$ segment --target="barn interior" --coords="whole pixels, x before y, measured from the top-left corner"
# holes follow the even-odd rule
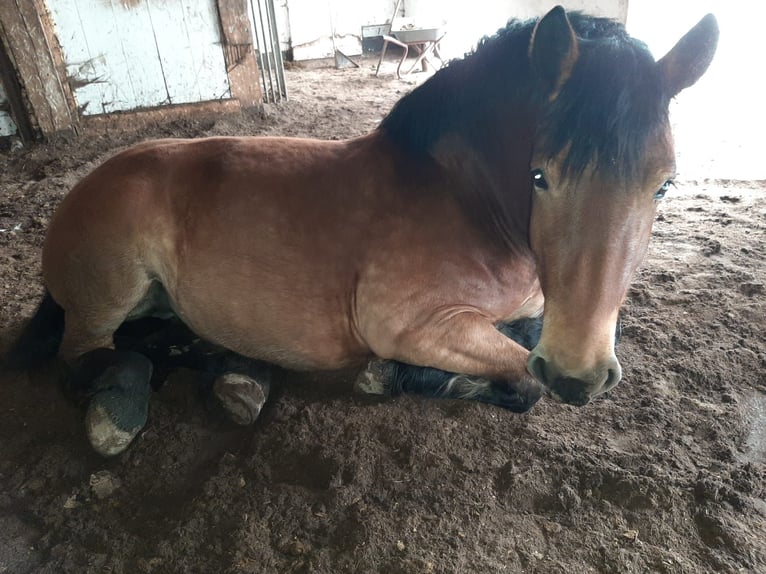
[[[0,573],[143,573],[208,572],[255,573],[728,572],[766,572],[766,266],[766,164],[760,159],[766,124],[762,101],[766,86],[755,60],[765,49],[761,27],[766,8],[742,1],[671,3],[654,0],[569,0],[564,8],[617,19],[659,58],[708,11],[716,14],[721,30],[718,52],[705,77],[670,103],[678,166],[677,186],[660,205],[647,258],[635,276],[622,310],[622,338],[617,351],[625,373],[620,386],[581,409],[544,399],[524,416],[483,404],[415,397],[374,398],[351,392],[356,372],[308,373],[279,372],[270,401],[254,426],[238,427],[210,406],[192,372],[174,371],[151,398],[149,423],[126,453],[106,460],[90,450],[82,427],[83,407],[65,394],[51,368],[27,374],[0,369]],[[2,0],[0,16],[0,355],[10,344],[43,295],[39,253],[55,208],[77,181],[116,152],[142,141],[164,137],[283,136],[341,140],[371,132],[400,98],[513,18],[538,18],[556,4],[545,0],[480,0],[472,3],[410,0]]]

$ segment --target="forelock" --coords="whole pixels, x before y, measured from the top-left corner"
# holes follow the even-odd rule
[[[562,172],[567,177],[578,177],[590,166],[604,176],[619,180],[639,178],[647,153],[647,149],[668,125],[668,97],[663,91],[658,68],[651,54],[643,43],[628,36],[620,25],[594,27],[592,19],[587,21],[588,27],[578,31],[579,20],[575,17],[573,24],[578,35],[580,56],[570,76],[555,99],[546,109],[537,131],[538,152],[553,158],[563,152]]]

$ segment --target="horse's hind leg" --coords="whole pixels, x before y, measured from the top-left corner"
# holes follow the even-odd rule
[[[250,360],[235,354],[231,353],[225,358],[213,385],[213,393],[219,403],[230,419],[237,424],[244,425],[252,424],[258,417],[268,397],[271,385],[271,366],[267,364]]]
[[[158,328],[145,329],[146,325],[139,322],[127,322],[114,337],[118,349],[134,351],[150,357],[156,369],[156,387],[171,370],[182,368],[203,373],[210,376],[208,388],[217,406],[221,408],[229,419],[238,424],[245,425],[253,423],[258,417],[268,397],[271,383],[271,364],[247,358],[202,340],[177,319],[165,320]]]
[[[258,417],[269,395],[271,384],[272,365],[245,357],[228,350],[213,346],[204,341],[198,340],[191,345],[186,353],[172,358],[173,366],[191,368],[215,377],[212,386],[212,394],[216,402],[230,420],[241,425],[253,424]]]
[[[83,289],[77,298],[65,299],[65,328],[59,355],[72,367],[70,383],[75,390],[90,398],[86,417],[86,429],[89,440],[96,451],[105,456],[113,456],[123,451],[146,423],[151,390],[152,362],[141,354],[131,351],[113,350],[113,334],[147,293],[150,280],[140,277],[133,281],[123,281],[117,290],[97,292],[98,283],[89,284],[87,292]]]
[[[94,449],[103,456],[112,456],[123,452],[144,426],[147,420],[153,367],[151,361],[140,353],[129,351],[100,348],[82,355],[75,364],[73,376],[75,385],[89,396],[89,403],[85,419],[88,438]]]

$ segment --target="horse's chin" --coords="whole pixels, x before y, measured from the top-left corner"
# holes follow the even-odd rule
[[[593,397],[589,395],[566,396],[562,396],[555,391],[547,388],[545,395],[549,398],[561,403],[574,406],[581,407],[587,405],[591,401]]]

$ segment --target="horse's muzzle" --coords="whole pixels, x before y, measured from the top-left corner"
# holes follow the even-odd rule
[[[530,373],[545,386],[548,395],[563,403],[579,406],[583,406],[596,396],[614,388],[621,379],[621,367],[615,357],[611,359],[588,375],[580,377],[575,377],[562,373],[552,362],[547,360],[534,350],[529,358],[527,367]]]

